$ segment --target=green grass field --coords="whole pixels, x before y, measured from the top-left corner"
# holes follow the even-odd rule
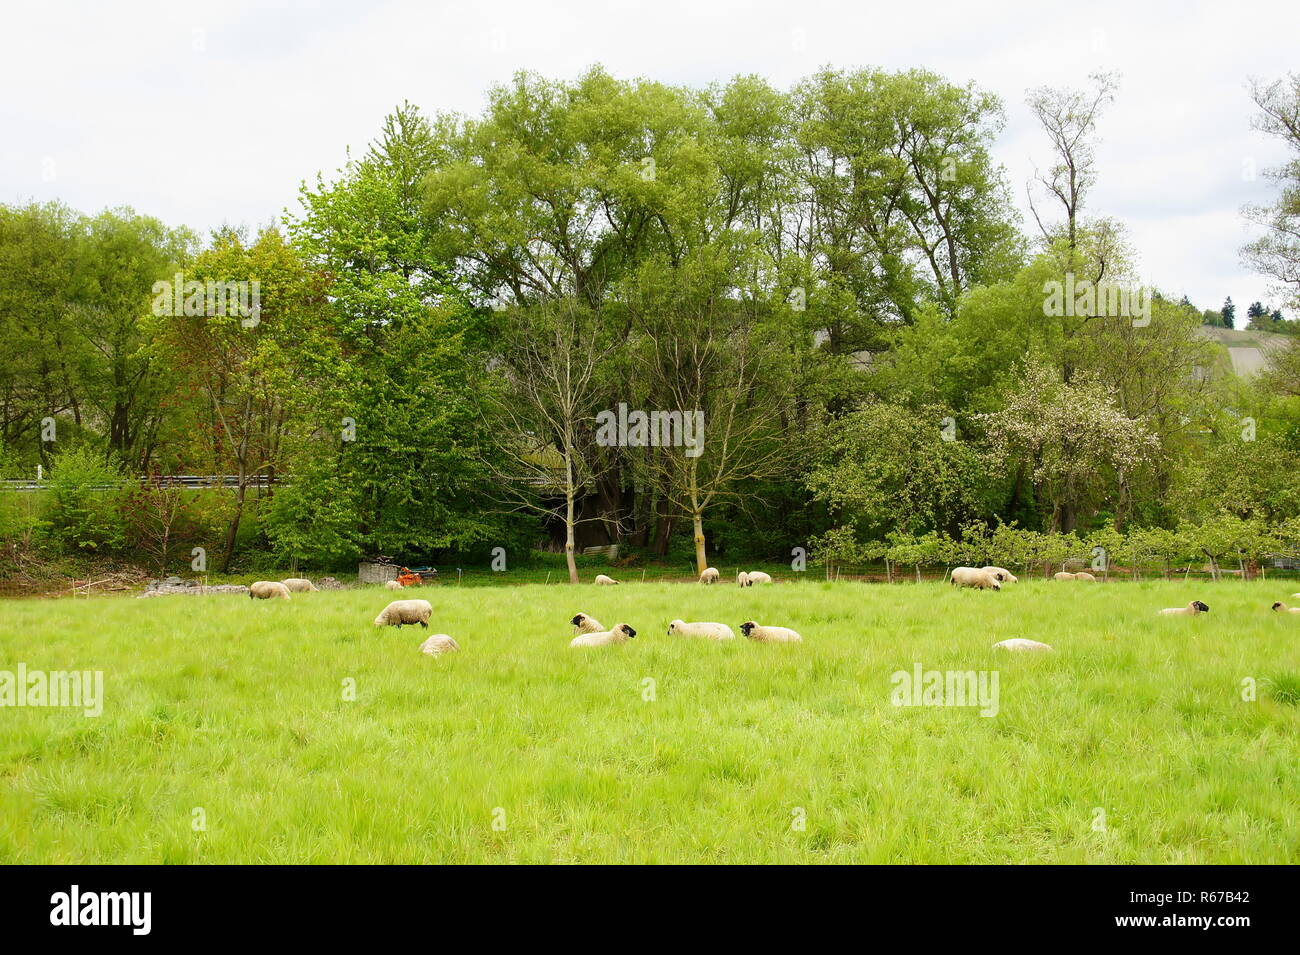
[[[0,861],[11,863],[486,862],[759,862],[1292,863],[1300,861],[1300,616],[1272,614],[1268,605],[1296,589],[1293,583],[1020,583],[1000,593],[959,592],[940,584],[871,585],[810,580],[751,590],[666,583],[421,589],[434,606],[433,629],[456,636],[464,652],[435,659],[416,652],[424,631],[370,626],[391,595],[378,589],[298,595],[289,603],[220,596],[0,602],[0,669],[102,669],[106,703],[98,719],[67,708],[0,708]],[[999,671],[999,713],[985,718],[974,708],[894,707],[890,675],[918,663],[927,669]],[[717,644],[666,637],[667,622],[676,618],[788,625],[803,633],[802,645]],[[568,618],[580,610],[639,630],[628,645],[571,651]],[[1058,652],[1044,656],[993,654],[992,642],[1020,636],[1050,642]],[[1208,617],[1160,619],[1154,611],[1197,597],[1211,604]],[[1242,700],[1244,678],[1257,680],[1257,700]]]

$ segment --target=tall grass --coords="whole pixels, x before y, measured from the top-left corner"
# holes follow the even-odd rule
[[[936,583],[889,586],[810,580],[748,590],[665,583],[567,587],[422,588],[434,607],[433,628],[456,636],[464,652],[434,660],[416,652],[424,631],[373,628],[370,621],[392,595],[377,589],[297,595],[289,603],[227,596],[8,601],[0,604],[0,668],[104,670],[106,706],[98,719],[67,709],[0,708],[0,860],[11,862],[1087,862],[1282,863],[1300,860],[1297,773],[1300,762],[1300,619],[1269,612],[1276,584],[1151,582],[1102,585],[1026,582],[999,593],[960,592]],[[890,675],[920,662],[927,669],[998,670],[1001,709],[989,719],[973,708],[894,707]],[[802,645],[717,644],[666,637],[674,618],[792,625],[805,636]],[[570,650],[567,619],[579,610],[638,629],[635,641],[603,650]],[[1042,657],[994,655],[990,645],[1010,636],[1045,640],[1058,651]],[[1212,605],[1208,617],[1160,618],[1153,612],[1196,597]]]

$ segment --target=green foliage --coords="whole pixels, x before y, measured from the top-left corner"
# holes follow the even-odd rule
[[[50,536],[66,553],[109,554],[121,549],[127,541],[127,526],[121,510],[123,495],[119,485],[123,478],[120,468],[104,459],[103,455],[87,447],[76,447],[59,452],[54,456],[49,483],[49,501],[46,519]]]

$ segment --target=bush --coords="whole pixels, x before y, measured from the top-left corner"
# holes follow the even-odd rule
[[[123,508],[122,473],[117,466],[107,461],[98,453],[87,447],[77,447],[60,453],[53,459],[49,487],[48,536],[64,553],[104,555],[123,550],[127,539],[127,527]]]

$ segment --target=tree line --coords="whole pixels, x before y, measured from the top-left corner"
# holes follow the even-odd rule
[[[523,73],[491,92],[478,115],[427,114],[407,102],[385,118],[376,140],[334,174],[307,181],[281,224],[256,231],[223,227],[205,239],[124,208],[87,216],[56,203],[0,207],[0,467],[6,477],[50,476],[49,495],[0,494],[0,525],[10,562],[32,553],[157,554],[161,565],[201,544],[223,571],[261,561],[334,568],[366,555],[398,555],[409,562],[551,545],[572,557],[583,545],[618,543],[628,551],[705,566],[716,556],[786,558],[794,545],[834,558],[933,537],[960,542],[978,527],[1065,534],[1203,527],[1228,518],[1275,528],[1300,515],[1299,364],[1287,350],[1255,381],[1236,378],[1221,351],[1194,333],[1205,317],[1193,305],[1141,284],[1122,223],[1093,212],[1088,201],[1100,174],[1091,146],[1117,81],[1098,75],[1087,90],[1029,90],[1029,103],[1043,130],[1041,164],[1030,184],[1035,231],[1024,231],[1010,203],[1012,185],[989,155],[1004,118],[997,96],[925,71],[823,70],[783,90],[754,75],[699,88],[617,78],[596,67],[570,82]],[[1267,231],[1244,255],[1296,304],[1295,160],[1281,171],[1278,206],[1251,212]],[[698,449],[667,433],[640,441],[603,438],[599,420],[619,407],[702,422]],[[1286,139],[1299,158],[1296,79],[1254,89],[1262,129]],[[194,494],[147,480],[171,472],[234,475],[230,491]],[[213,286],[255,282],[256,311],[210,307]],[[145,476],[137,491],[84,493],[84,488],[121,475]],[[1048,307],[1048,288],[1088,291],[1064,309]]]

